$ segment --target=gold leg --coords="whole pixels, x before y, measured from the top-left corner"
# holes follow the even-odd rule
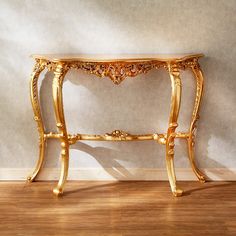
[[[45,69],[45,65],[41,64],[39,60],[36,60],[36,62],[33,71],[31,75],[30,86],[30,96],[33,110],[34,114],[34,118],[37,123],[37,125],[39,136],[39,158],[37,162],[36,166],[32,174],[27,177],[27,181],[30,182],[34,181],[40,170],[42,166],[44,158],[44,154],[45,150],[46,140],[44,136],[44,125],[42,119],[40,107],[39,103],[38,90],[38,79],[41,72]]]
[[[54,108],[55,114],[58,130],[60,134],[61,150],[61,169],[60,178],[57,187],[55,187],[53,191],[55,195],[60,196],[63,192],[65,183],[67,179],[69,163],[69,145],[66,127],[64,115],[63,104],[63,98],[62,93],[63,81],[66,74],[68,70],[67,68],[64,68],[62,64],[58,64],[54,72],[54,76],[52,88],[53,92]]]
[[[180,107],[181,99],[181,82],[179,70],[177,65],[175,64],[168,64],[168,70],[170,75],[171,81],[172,92],[171,99],[171,107],[169,120],[169,124],[167,133],[166,146],[166,164],[169,181],[173,195],[177,197],[182,195],[183,191],[179,188],[177,187],[176,182],[176,178],[174,166],[174,143],[176,134],[175,131],[178,125],[177,121]]]
[[[197,168],[195,161],[194,153],[195,139],[196,123],[199,118],[199,116],[198,114],[201,100],[203,91],[203,84],[204,80],[202,72],[198,63],[199,62],[195,62],[195,65],[192,66],[191,69],[193,73],[196,80],[197,87],[196,91],[196,95],[194,107],[191,122],[189,132],[188,145],[189,158],[191,166],[195,174],[201,183],[206,181],[204,176],[201,171]]]

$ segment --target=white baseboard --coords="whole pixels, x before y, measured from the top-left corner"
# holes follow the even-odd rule
[[[79,168],[69,168],[69,174],[68,179],[71,180],[110,180],[146,180],[152,181],[162,180],[160,181],[168,180],[166,169],[142,168]],[[205,173],[208,179],[216,181],[236,181],[236,168],[229,169],[225,168],[209,168],[203,169],[203,173]],[[0,168],[0,180],[25,180],[27,176],[31,173],[32,169],[26,168]],[[60,172],[59,168],[43,168],[39,175],[38,174],[37,180],[58,180]],[[176,174],[178,180],[192,181],[197,179],[190,168],[176,168]]]

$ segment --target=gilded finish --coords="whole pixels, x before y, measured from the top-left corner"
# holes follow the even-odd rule
[[[197,127],[196,128],[196,123],[199,119],[200,118],[199,113],[199,109],[203,91],[203,84],[204,80],[203,79],[203,75],[200,66],[196,60],[196,64],[190,67],[193,73],[196,80],[196,95],[194,107],[189,132],[190,135],[188,139],[187,138],[188,144],[188,148],[190,163],[193,170],[199,181],[204,183],[206,180],[203,174],[197,167],[195,161],[194,153],[195,141],[195,135]]]
[[[64,78],[68,70],[63,64],[58,64],[54,72],[54,76],[52,88],[54,104],[54,108],[56,120],[57,124],[56,125],[58,129],[58,133],[60,134],[61,150],[61,172],[59,181],[57,187],[53,189],[54,194],[59,195],[63,193],[64,186],[68,175],[69,161],[69,142],[67,133],[63,107],[62,89],[63,83]]]
[[[177,65],[175,64],[169,63],[168,65],[168,69],[171,80],[172,93],[171,98],[171,105],[169,122],[169,126],[167,131],[166,146],[166,164],[168,176],[172,192],[175,196],[181,196],[183,192],[180,188],[177,187],[176,182],[176,178],[174,166],[174,150],[175,142],[174,144],[176,134],[175,131],[178,126],[178,123],[177,123],[179,112],[181,100],[181,82],[179,69]]]
[[[41,114],[41,112],[38,94],[38,79],[41,72],[45,69],[45,65],[39,62],[41,61],[38,60],[37,59],[31,75],[30,86],[30,96],[33,110],[34,114],[34,119],[37,123],[37,127],[39,135],[39,157],[35,169],[32,173],[32,174],[27,177],[27,181],[30,182],[34,181],[35,178],[39,172],[42,166],[44,158],[45,147],[46,143],[46,139],[44,135],[44,126]]]
[[[134,77],[140,74],[146,73],[153,69],[166,68],[168,71],[168,66],[169,62],[175,63],[179,68],[184,69],[189,68],[197,62],[195,60],[203,56],[202,54],[197,54],[195,55],[190,55],[181,57],[173,56],[171,59],[167,56],[163,56],[159,58],[152,55],[145,55],[145,58],[141,57],[141,58],[130,56],[119,57],[119,59],[100,59],[93,56],[85,58],[81,56],[71,56],[58,57],[58,59],[56,55],[38,55],[32,56],[41,64],[45,66],[50,70],[55,71],[58,63],[63,64],[64,68],[81,70],[87,73],[95,75],[102,78],[107,77],[111,79],[116,85],[120,84],[122,81],[128,77]]]
[[[153,140],[166,146],[166,164],[168,176],[172,192],[174,196],[181,196],[183,192],[176,184],[176,178],[174,166],[174,154],[175,138],[182,138],[187,140],[188,144],[189,158],[193,171],[201,182],[205,181],[204,176],[196,166],[194,158],[194,151],[196,123],[199,117],[199,108],[202,95],[203,85],[203,76],[198,61],[202,54],[196,54],[179,57],[175,56],[156,57],[155,55],[144,57],[122,57],[110,59],[89,57],[71,56],[64,57],[52,55],[34,55],[36,62],[31,78],[31,100],[34,113],[34,117],[38,126],[39,138],[39,159],[35,169],[32,175],[28,177],[28,181],[33,181],[39,172],[43,162],[45,146],[46,140],[52,138],[59,139],[61,144],[61,172],[59,181],[57,187],[52,191],[57,195],[61,195],[63,192],[68,173],[69,161],[69,146],[81,140],[112,141],[138,141]],[[115,130],[110,133],[100,135],[88,134],[68,134],[64,114],[62,93],[63,81],[66,74],[70,69],[76,69],[81,70],[87,73],[94,74],[100,77],[108,77],[117,85],[128,77],[134,77],[140,74],[146,73],[151,70],[161,68],[165,68],[170,75],[172,91],[171,98],[171,104],[168,129],[166,133],[162,134],[155,133],[153,134],[140,134],[142,135],[133,134],[120,130]],[[197,84],[196,97],[190,127],[188,132],[175,132],[178,125],[178,117],[181,101],[181,86],[180,70],[191,69],[196,79]],[[52,88],[56,121],[56,125],[59,133],[45,132],[41,115],[40,108],[37,83],[39,75],[46,68],[50,71],[54,71],[54,76]]]
[[[159,133],[151,134],[144,134],[140,135],[132,134],[128,134],[124,137],[123,135],[121,136],[116,135],[116,136],[106,133],[105,135],[101,135],[81,134],[72,134],[74,135],[68,134],[69,145],[70,144],[74,144],[78,141],[82,140],[93,141],[137,141],[154,140],[158,141],[158,143],[165,145],[166,143],[166,138],[167,134],[157,134]],[[59,134],[53,133],[52,132],[44,134],[45,138],[56,138],[60,139],[61,135]],[[175,136],[177,138],[181,138],[186,139],[189,137],[189,133],[185,133],[177,132]],[[119,132],[125,132],[120,130],[119,130]],[[114,132],[113,130],[112,133]]]

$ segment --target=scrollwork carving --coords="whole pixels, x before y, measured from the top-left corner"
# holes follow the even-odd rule
[[[104,62],[92,62],[76,61],[72,61],[66,62],[68,61],[57,62],[44,59],[37,59],[40,63],[40,65],[46,67],[50,71],[55,71],[59,63],[63,64],[63,68],[66,70],[73,69],[78,69],[90,74],[93,74],[99,77],[107,77],[111,79],[115,85],[119,84],[128,77],[134,77],[140,74],[144,74],[153,69],[165,68],[169,71],[169,62],[153,60],[147,60],[135,62],[136,61],[126,61]],[[198,68],[199,66],[197,58],[192,58],[187,60],[181,61],[175,61],[170,65],[174,73],[176,69],[180,70],[184,70],[187,68],[193,67]]]
[[[39,102],[38,95],[38,80],[40,73],[44,70],[45,66],[44,64],[41,64],[39,60],[36,60],[36,62],[34,66],[33,71],[31,75],[31,87],[30,85],[31,93],[31,100],[33,108],[34,114],[34,120],[37,122],[38,126],[38,130],[41,137],[43,133],[44,132],[43,127]]]
[[[40,107],[38,95],[38,79],[40,75],[40,73],[44,70],[45,66],[46,65],[42,64],[40,60],[36,59],[35,66],[34,64],[32,75],[31,73],[30,87],[30,91],[31,101],[33,109],[34,115],[34,119],[37,123],[37,128],[39,136],[38,144],[39,148],[39,158],[36,166],[32,174],[27,177],[27,181],[30,182],[34,181],[42,166],[42,165],[44,158],[45,143],[44,130],[43,120],[42,120]]]
[[[108,62],[110,63],[104,62],[81,62],[73,63],[69,64],[70,68],[80,69],[88,73],[98,75],[96,76],[103,77],[109,77],[114,83],[118,85],[119,84],[127,77],[133,77],[138,75],[139,74],[146,73],[150,70],[157,67],[157,63],[147,61],[149,62],[137,62],[139,63],[133,62],[126,63],[124,62]]]

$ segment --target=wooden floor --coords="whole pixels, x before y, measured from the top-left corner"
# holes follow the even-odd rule
[[[85,236],[89,235],[102,236],[110,235],[114,236],[127,235],[144,236],[161,235],[182,236],[199,235],[197,236],[219,235],[223,236],[228,235],[236,236],[236,182],[210,182],[203,184],[196,182],[181,182],[180,185],[185,191],[185,195],[177,199],[171,195],[168,182],[90,182],[86,181],[80,182],[67,182],[65,195],[59,199],[53,196],[51,191],[55,183],[51,182],[37,182],[27,185],[22,182],[0,182],[0,236],[15,235],[29,236],[64,235],[76,235]]]

